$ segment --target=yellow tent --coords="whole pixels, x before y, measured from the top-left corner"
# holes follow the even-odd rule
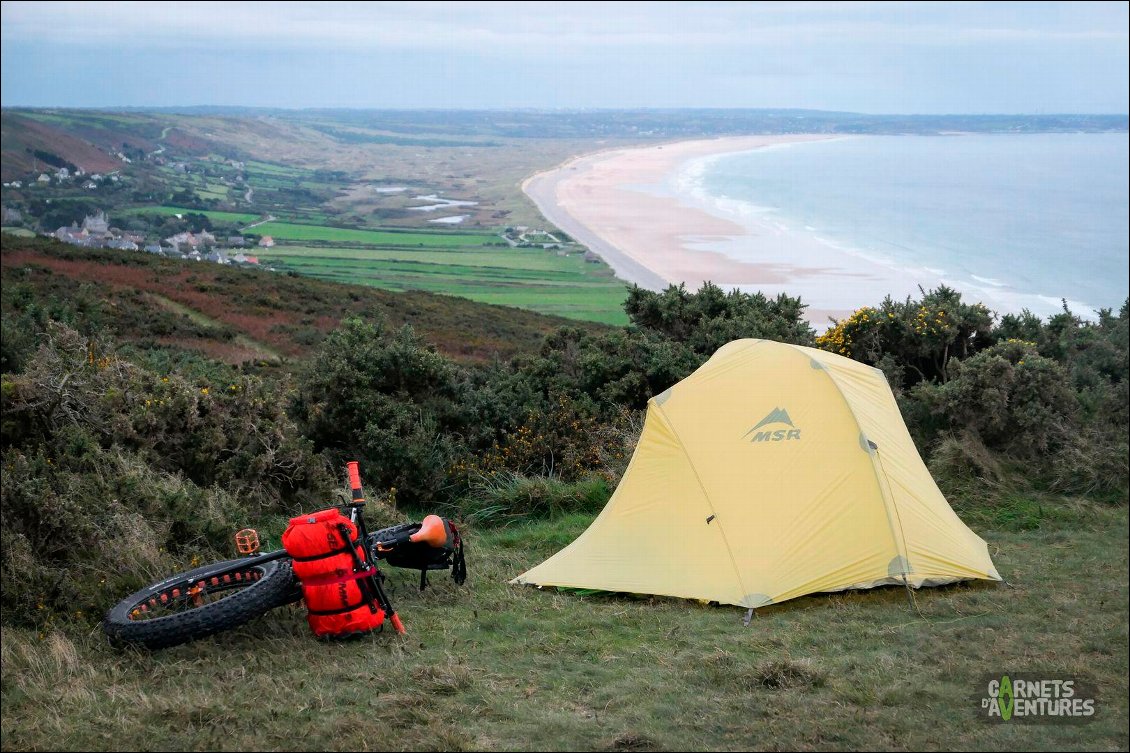
[[[640,441],[618,488],[595,522],[572,544],[511,582],[686,597],[755,608],[812,593],[890,584],[935,585],[966,579],[1000,580],[983,541],[958,519],[921,461],[882,371],[828,352],[766,340],[743,339],[722,346],[699,370],[650,401]]]

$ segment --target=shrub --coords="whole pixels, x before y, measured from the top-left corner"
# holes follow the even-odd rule
[[[966,431],[975,434],[985,446],[1017,458],[1036,460],[1060,449],[1073,438],[1078,427],[1079,404],[1065,371],[1058,363],[1037,354],[1034,344],[1009,340],[963,360],[955,360],[951,367],[951,377],[945,384],[921,383],[911,393],[913,398],[923,403],[934,417],[950,432]]]
[[[286,412],[286,384],[267,384],[257,377],[243,376],[227,384],[196,384],[177,374],[163,376],[118,357],[111,343],[84,337],[68,327],[55,324],[49,326],[44,342],[21,374],[4,376],[3,445],[25,448],[54,445],[61,431],[80,428],[101,448],[127,450],[160,471],[181,473],[198,486],[222,485],[263,511],[279,511],[284,502],[306,499],[310,492],[325,486],[327,479],[323,461],[312,452],[311,443],[300,436]]]
[[[615,419],[604,420],[589,406],[564,395],[551,396],[545,409],[531,409],[517,427],[502,429],[500,438],[481,451],[457,461],[451,470],[464,489],[471,478],[507,472],[522,474],[541,474],[570,482],[589,476],[598,476],[613,484],[617,482],[629,458],[639,434],[640,413],[624,408]]]
[[[88,429],[72,424],[59,430],[52,443],[25,450],[6,448],[3,453],[3,498],[0,565],[4,622],[42,625],[58,619],[95,620],[121,597],[161,577],[200,563],[234,555],[230,536],[254,519],[239,497],[218,487],[200,488],[180,475],[156,470],[136,454],[119,448],[106,449]]]
[[[713,283],[705,282],[697,293],[689,293],[684,285],[670,286],[659,294],[633,285],[623,307],[634,325],[642,329],[663,335],[690,348],[699,355],[708,356],[728,342],[742,338],[764,338],[805,345],[812,345],[814,332],[803,316],[805,306],[800,300],[783,294],[771,299],[760,293],[747,294],[735,289],[727,293]]]
[[[460,455],[458,436],[469,418],[464,406],[465,381],[455,365],[421,340],[408,325],[393,334],[386,333],[382,324],[350,319],[328,336],[303,371],[293,404],[305,432],[321,448],[341,459],[359,459],[371,486],[381,489],[396,487],[399,500],[416,507],[445,496],[449,469]]]
[[[878,308],[862,307],[815,339],[817,347],[882,368],[895,388],[924,381],[947,381],[950,358],[964,358],[991,344],[992,313],[982,304],[964,304],[958,292],[945,286],[924,292],[920,300],[895,301],[888,296]]]

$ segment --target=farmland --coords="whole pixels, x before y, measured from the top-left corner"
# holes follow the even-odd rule
[[[249,224],[260,219],[259,215],[245,213],[210,210],[194,209],[170,206],[149,206],[128,210],[134,214],[154,214],[165,216],[182,215],[188,213],[202,214],[214,221],[242,224]]]
[[[503,242],[497,235],[482,233],[430,233],[425,231],[407,232],[346,228],[279,222],[269,222],[255,228],[258,234],[271,236],[277,240],[318,241],[359,244],[435,247],[447,248],[491,245]]]
[[[476,301],[526,308],[565,317],[614,324],[627,323],[621,306],[627,290],[604,266],[587,263],[577,254],[558,256],[554,252],[536,248],[486,247],[485,242],[498,242],[498,237],[412,233],[371,233],[391,237],[396,247],[359,248],[340,245],[281,245],[259,252],[260,260],[277,267],[326,280],[366,285],[395,291],[412,289],[463,296]],[[459,237],[471,240],[462,246],[450,243]],[[269,223],[255,229],[262,232],[279,223]]]

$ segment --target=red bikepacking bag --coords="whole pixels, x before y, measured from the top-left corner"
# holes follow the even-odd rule
[[[282,537],[282,544],[293,560],[293,570],[301,585],[308,612],[309,625],[316,636],[339,636],[370,631],[382,625],[385,615],[375,601],[375,595],[364,584],[364,579],[374,575],[372,568],[357,572],[357,562],[366,563],[363,542],[359,542],[357,527],[335,507],[312,514],[292,518]],[[350,552],[351,546],[356,553],[357,559]]]

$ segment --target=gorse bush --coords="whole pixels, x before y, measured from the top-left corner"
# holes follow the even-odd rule
[[[924,381],[947,381],[950,359],[964,358],[991,343],[992,314],[983,304],[963,304],[960,294],[944,285],[935,290],[923,292],[921,300],[896,301],[888,296],[878,307],[862,307],[815,339],[818,347],[883,369],[895,388]]]
[[[950,369],[950,378],[945,382],[921,382],[910,394],[949,432],[963,431],[975,433],[987,447],[1013,457],[1032,460],[1057,452],[1078,433],[1078,398],[1072,389],[1066,370],[1054,361],[1039,355],[1033,343],[1011,340],[993,346],[964,360],[955,360]]]
[[[161,376],[117,356],[110,345],[60,325],[50,325],[43,344],[21,374],[4,376],[3,443],[5,447],[50,446],[62,428],[81,427],[104,448],[121,448],[135,453],[158,469],[181,474],[200,486],[221,484],[263,509],[277,509],[277,505],[325,482],[324,462],[312,453],[311,443],[300,435],[286,412],[286,384],[267,384],[257,377],[243,376],[224,384],[195,384],[178,375]]]
[[[1127,303],[1117,313],[1100,310],[1095,321],[1085,321],[1067,309],[1045,321],[1029,312],[1004,315],[994,327],[992,313],[979,304],[965,305],[957,293],[945,287],[923,293],[922,299],[897,303],[888,298],[879,308],[861,308],[817,339],[818,346],[882,368],[899,396],[900,407],[919,448],[947,493],[975,494],[978,487],[972,480],[1035,484],[1057,492],[1094,495],[1125,502],[1129,485],[1127,432],[1130,421]]]
[[[198,384],[175,374],[165,377],[120,358],[108,343],[85,337],[64,326],[51,323],[22,373],[3,375],[3,442],[2,573],[5,620],[29,622],[66,615],[94,617],[116,597],[196,560],[209,560],[232,555],[231,534],[265,514],[293,511],[309,506],[328,482],[325,466],[285,412],[285,386],[248,377],[222,384]]]
[[[463,404],[465,388],[459,368],[422,340],[407,326],[393,333],[386,332],[382,323],[351,319],[329,335],[300,375],[301,388],[294,394],[294,406],[305,435],[338,460],[356,459],[362,462],[369,485],[377,489],[396,488],[398,500],[416,506],[432,503],[448,484],[448,472],[460,455],[459,438],[469,418]]]
[[[707,357],[727,342],[742,338],[769,339],[811,346],[815,333],[802,315],[806,306],[798,299],[783,294],[771,299],[759,292],[750,294],[734,289],[727,293],[713,283],[705,282],[697,293],[688,292],[684,285],[670,286],[659,294],[633,285],[625,303],[625,309],[634,325],[644,330],[655,332],[689,347],[693,352]]]
[[[586,405],[563,395],[552,396],[547,411],[531,410],[515,429],[502,431],[502,438],[485,449],[457,462],[452,472],[468,487],[473,479],[509,473],[556,477],[568,483],[588,477],[599,477],[612,484],[618,483],[640,433],[640,412],[625,408],[614,419],[602,419]]]

